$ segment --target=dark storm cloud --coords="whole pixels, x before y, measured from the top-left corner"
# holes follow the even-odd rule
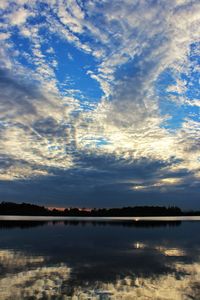
[[[97,207],[110,207],[114,206],[155,204],[162,205],[173,205],[178,204],[182,207],[198,207],[198,194],[200,190],[199,185],[193,188],[189,187],[187,182],[171,189],[161,189],[155,188],[139,191],[132,189],[136,185],[146,183],[150,185],[154,182],[156,178],[160,178],[163,170],[170,165],[159,161],[153,161],[141,160],[131,164],[125,161],[118,160],[114,157],[96,156],[88,156],[83,153],[77,158],[79,167],[66,170],[61,170],[58,168],[53,168],[49,171],[54,175],[38,177],[30,180],[6,181],[1,181],[0,197],[5,200],[26,201],[40,204],[66,206]],[[182,178],[187,177],[189,173],[182,171]],[[192,201],[188,204],[188,197],[192,194]],[[189,184],[193,178],[190,177]],[[175,172],[174,177],[178,176]]]

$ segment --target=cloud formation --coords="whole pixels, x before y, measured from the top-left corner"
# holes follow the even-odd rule
[[[0,176],[3,187],[2,197],[10,198],[10,190],[6,193],[7,181],[27,180],[29,186],[37,181],[44,185],[54,181],[54,198],[66,194],[73,199],[85,193],[83,198],[92,197],[102,189],[110,198],[116,186],[120,187],[121,200],[128,195],[146,199],[156,193],[165,199],[176,194],[178,198],[193,191],[194,203],[199,189],[200,167],[199,92],[199,66],[200,6],[198,1],[139,1],[79,1],[49,1],[45,4],[41,1],[18,1],[1,3],[2,21],[1,46],[1,70],[0,129],[1,139],[0,143],[1,165]],[[81,192],[77,194],[77,186]]]

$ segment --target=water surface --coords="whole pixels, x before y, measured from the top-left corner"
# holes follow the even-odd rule
[[[0,221],[0,299],[18,300],[25,299],[130,299],[168,299],[173,300],[200,299],[200,221],[165,220],[150,221],[138,220],[115,220],[109,219],[99,222],[99,220],[87,220],[67,219],[63,221],[56,221],[41,219],[28,221],[24,220]]]

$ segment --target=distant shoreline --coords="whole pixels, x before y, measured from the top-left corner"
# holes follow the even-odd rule
[[[2,202],[0,205],[0,220],[10,219],[15,220],[26,220],[24,219],[33,220],[31,219],[38,220],[93,220],[97,220],[101,221],[106,220],[142,220],[146,221],[151,220],[185,220],[185,218],[192,220],[195,219],[200,219],[200,211],[191,211],[183,212],[179,207],[173,206],[137,206],[131,207],[109,208],[95,208],[91,209],[85,208],[70,207],[66,208],[62,211],[55,208],[50,210],[50,209],[46,207],[28,203],[22,203]]]
[[[131,221],[135,222],[144,221],[164,221],[162,222],[168,221],[166,222],[173,221],[200,221],[200,216],[149,216],[147,217],[143,216],[139,217],[135,216],[129,217],[105,217],[101,216],[97,217],[75,216],[71,216],[67,217],[63,216],[33,216],[7,215],[0,215],[0,221],[87,221],[98,221],[102,222],[111,221],[115,222],[120,221]]]

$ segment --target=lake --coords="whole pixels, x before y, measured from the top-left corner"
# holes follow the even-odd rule
[[[200,220],[196,219],[156,219],[120,219],[107,218],[103,220],[95,219],[67,218],[62,220],[29,218],[20,219],[1,217],[0,224],[0,300],[45,299],[71,299],[75,300],[89,299],[94,300],[123,299],[130,300],[134,299],[171,300],[200,299]]]

